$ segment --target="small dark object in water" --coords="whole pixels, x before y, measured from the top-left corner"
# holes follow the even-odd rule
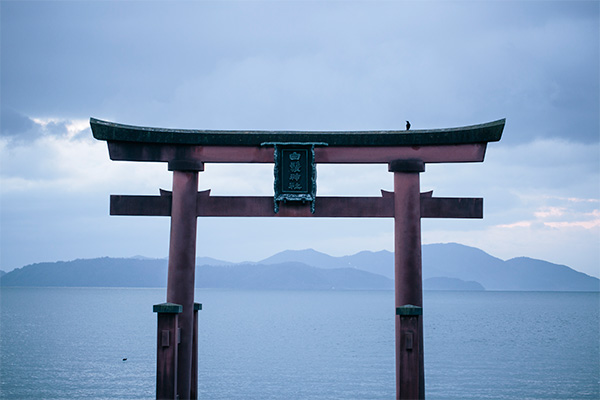
[[[127,358],[123,358],[122,361],[127,361]]]
[[[406,121],[406,129],[407,131],[410,130],[411,125],[409,121]]]

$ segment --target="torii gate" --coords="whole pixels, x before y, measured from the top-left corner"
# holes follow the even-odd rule
[[[161,191],[159,196],[133,196],[111,195],[110,215],[171,216],[171,225],[168,267],[167,303],[155,305],[153,310],[158,313],[157,352],[157,398],[197,399],[197,312],[202,306],[194,301],[194,293],[197,217],[215,216],[260,217],[299,217],[394,218],[396,383],[396,399],[424,399],[424,368],[423,345],[421,231],[420,218],[483,218],[483,198],[435,198],[431,192],[421,194],[419,173],[424,172],[426,163],[483,162],[488,142],[500,141],[506,119],[483,124],[449,129],[403,131],[347,131],[343,132],[305,131],[237,131],[183,130],[139,127],[112,123],[91,118],[90,122],[94,138],[107,141],[111,160],[165,162],[173,173],[173,192]],[[394,176],[394,192],[383,192],[381,197],[316,197],[316,167],[318,163],[363,164],[386,163]],[[204,169],[204,163],[274,163],[274,197],[210,196],[210,190],[198,192],[198,173]]]

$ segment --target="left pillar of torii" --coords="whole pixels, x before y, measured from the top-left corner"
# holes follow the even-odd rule
[[[198,355],[197,338],[197,311],[201,309],[201,304],[194,302],[195,263],[197,223],[196,201],[198,188],[198,173],[203,170],[203,163],[195,160],[171,160],[168,165],[168,169],[173,172],[171,211],[171,222],[168,267],[167,292],[167,303],[155,305],[154,310],[158,315],[157,346],[157,398],[184,398],[197,399],[197,359]]]
[[[167,294],[167,302],[181,305],[183,309],[179,317],[179,335],[177,375],[177,386],[180,397],[185,398],[186,393],[196,393],[198,388],[192,388],[192,370],[193,358],[197,358],[198,350],[193,348],[194,328],[194,291],[197,223],[196,202],[198,187],[198,173],[203,170],[203,163],[189,160],[174,160],[169,163],[169,170],[173,171],[171,222],[168,267]]]

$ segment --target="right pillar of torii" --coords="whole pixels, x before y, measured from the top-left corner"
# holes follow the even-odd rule
[[[396,399],[424,399],[425,395],[424,384],[424,363],[422,307],[423,303],[422,284],[421,231],[420,178],[419,173],[425,170],[423,160],[395,160],[389,164],[389,171],[394,173],[394,249],[395,283],[395,305],[396,309],[395,326],[396,364]]]

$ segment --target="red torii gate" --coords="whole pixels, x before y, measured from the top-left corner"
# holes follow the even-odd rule
[[[167,302],[153,307],[158,314],[157,349],[157,398],[197,399],[197,313],[202,306],[194,301],[194,287],[197,217],[211,216],[264,217],[309,217],[394,218],[395,263],[396,399],[424,399],[423,325],[422,313],[421,234],[420,218],[483,218],[483,198],[435,198],[431,192],[420,193],[419,173],[424,172],[426,163],[483,162],[488,142],[500,141],[506,119],[483,124],[449,129],[403,131],[350,131],[340,132],[180,130],[130,126],[90,118],[94,138],[107,141],[111,160],[165,162],[173,173],[173,192],[161,191],[159,196],[133,196],[111,195],[110,215],[171,216],[171,227],[168,266]],[[316,197],[316,163],[386,163],[394,176],[394,192],[382,192],[381,197]],[[275,197],[211,196],[209,190],[198,193],[198,173],[204,169],[204,163],[275,163]]]

